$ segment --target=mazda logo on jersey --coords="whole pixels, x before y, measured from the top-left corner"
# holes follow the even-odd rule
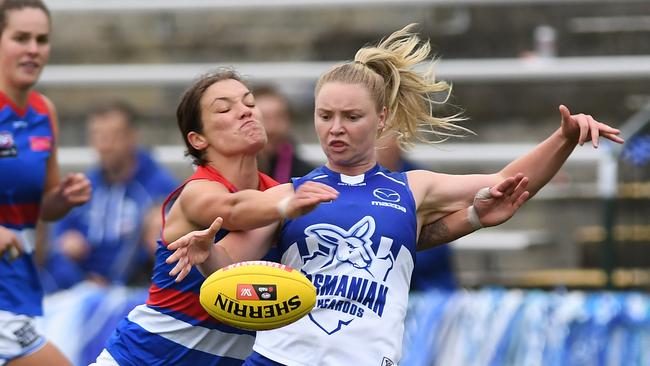
[[[400,201],[400,196],[396,191],[386,188],[378,188],[373,191],[373,195],[377,198],[384,201],[395,203]]]

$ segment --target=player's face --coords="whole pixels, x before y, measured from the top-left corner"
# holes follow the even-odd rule
[[[33,8],[24,8],[17,10],[11,10],[6,13],[7,22],[0,38],[0,67],[3,86],[23,90],[28,89],[36,83],[44,66],[47,62],[50,54],[50,44],[49,40],[50,24],[48,17],[41,9]]]
[[[379,112],[368,91],[362,84],[348,84],[337,82],[329,82],[322,86],[315,100],[315,127],[321,146],[328,159],[328,163],[331,167],[344,169],[358,167],[366,168],[375,164],[375,147],[378,134],[383,127],[386,113],[384,108]]]
[[[262,114],[264,126],[268,137],[268,144],[267,148],[274,148],[288,136],[290,124],[289,112],[284,100],[282,98],[271,95],[256,96],[256,103]]]
[[[207,139],[209,146],[220,154],[228,156],[243,154],[255,154],[263,148],[267,140],[266,134],[261,121],[261,113],[257,107],[253,95],[245,85],[235,79],[229,79],[213,83],[204,93],[200,102],[203,127],[203,136]]]
[[[135,132],[128,122],[125,115],[117,111],[113,111],[105,114],[93,116],[88,120],[88,126],[89,142],[97,152],[100,164],[103,169],[112,172],[120,172],[125,164],[129,164],[135,155],[137,146],[136,136]]]

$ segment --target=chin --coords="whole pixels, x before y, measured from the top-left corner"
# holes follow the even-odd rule
[[[251,152],[257,153],[264,149],[264,148],[266,145],[266,140],[264,139],[259,139],[261,140],[254,141],[250,143],[248,150]]]
[[[16,84],[19,89],[23,90],[27,90],[32,88],[38,81],[38,76],[34,77],[24,77],[17,80]]]

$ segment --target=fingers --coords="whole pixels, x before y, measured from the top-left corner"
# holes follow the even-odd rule
[[[525,191],[518,197],[514,203],[515,210],[519,209],[528,199],[530,196],[530,192],[526,191]]]
[[[498,184],[490,188],[490,194],[494,197],[500,197],[508,188],[512,186],[515,180],[515,177],[509,177],[504,180]]]
[[[571,115],[569,110],[562,104],[559,109],[562,116],[563,124],[567,125],[576,124],[579,131],[578,144],[582,146],[586,141],[591,140],[593,148],[597,148],[599,145],[599,140],[601,136],[616,143],[624,143],[624,139],[619,136],[620,130],[598,121],[594,119],[591,115],[579,114]]]
[[[80,173],[71,173],[62,181],[61,186],[62,188],[61,193],[63,196],[70,204],[75,205],[83,204],[89,200],[91,196],[92,190],[90,182],[84,174]]]
[[[214,237],[221,228],[223,223],[223,219],[221,217],[217,217],[212,223],[208,229],[207,230],[206,235],[207,233],[210,237]]]
[[[187,234],[169,244],[167,247],[168,250],[176,250],[180,248],[189,246],[192,238],[194,236],[194,232]]]
[[[290,211],[291,213],[287,216],[291,218],[299,216],[304,215],[312,211],[320,204],[324,202],[329,202],[330,199],[325,200],[315,197],[303,197],[301,198],[295,198],[294,201],[293,207]]]
[[[524,173],[517,173],[516,175],[507,178],[495,186],[491,187],[490,192],[491,196],[496,198],[500,197],[504,194],[508,195],[512,193],[520,182],[525,178]]]
[[[559,111],[561,115],[563,121],[568,122],[571,120],[571,114],[569,110],[566,106],[562,105],[559,106]]]
[[[315,209],[318,204],[325,202],[329,202],[337,198],[339,193],[333,188],[321,183],[313,182],[306,182],[297,189],[295,193],[290,199],[287,204],[286,217],[293,218],[307,213]]]
[[[172,277],[176,276],[175,282],[179,282],[183,280],[190,272],[192,267],[188,260],[187,256],[182,256],[174,267],[168,274]],[[182,248],[184,253],[187,254],[186,248]]]
[[[601,135],[605,138],[606,138],[611,141],[621,144],[625,142],[625,140],[619,136],[609,133],[605,133]]]
[[[7,251],[8,255],[8,258],[9,262],[12,262],[19,257],[22,253],[23,252],[16,247],[17,246],[11,245],[13,246],[9,246],[4,250],[0,251],[0,259]]]
[[[175,276],[181,272],[186,265],[187,267],[188,262],[187,261],[187,257],[185,257],[181,256],[176,263],[176,264],[169,273],[170,276]],[[185,253],[187,253],[186,250]]]
[[[592,145],[594,148],[598,148],[599,139],[600,133],[599,127],[600,123],[596,122],[593,118],[592,116],[588,116],[587,115],[590,128]]]
[[[596,122],[598,123],[598,127],[601,132],[601,135],[608,134],[616,135],[620,134],[620,130],[616,128],[614,128],[608,125],[601,122]]]
[[[339,192],[333,188],[327,185],[320,183],[310,181],[300,186],[296,192],[296,195],[300,195],[307,194],[313,196],[318,196],[325,200],[332,200],[338,197]]]
[[[517,185],[511,193],[510,195],[514,201],[518,200],[524,193],[527,193],[527,197],[530,193],[526,191],[527,186],[530,180],[526,177],[521,177],[523,178],[519,181]]]
[[[191,266],[188,265],[184,267],[179,274],[175,279],[175,282],[180,282],[189,274],[191,270]]]
[[[171,264],[177,262],[182,256],[182,249],[185,249],[183,248],[178,248],[180,249],[175,249],[174,252],[164,261],[168,264]]]
[[[8,253],[9,261],[13,261],[25,252],[24,251],[22,245],[14,234],[11,233],[3,239],[3,243],[0,243],[0,258],[6,254],[4,253]]]
[[[175,282],[179,282],[183,280],[189,273],[191,270],[192,266],[188,263],[186,258],[182,258],[170,272],[169,275],[172,277],[176,276],[175,281]]]
[[[587,139],[589,130],[590,129],[588,120],[587,120],[586,116],[582,115],[576,115],[571,117],[575,120],[579,127],[579,136],[578,143],[581,147]]]

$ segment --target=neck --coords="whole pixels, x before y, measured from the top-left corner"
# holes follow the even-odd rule
[[[30,89],[23,90],[13,87],[9,85],[5,82],[0,82],[0,88],[5,94],[17,107],[22,108],[26,106],[28,98]]]
[[[399,157],[400,156],[390,156],[386,157],[381,158],[381,165],[391,171],[396,172],[401,170],[401,161]]]
[[[259,183],[257,160],[255,155],[240,155],[231,157],[221,156],[215,159],[210,159],[209,165],[216,170],[239,190],[248,189],[258,189]]]
[[[326,165],[329,169],[338,173],[347,175],[352,176],[363,174],[367,171],[373,168],[377,163],[377,161],[373,159],[373,160],[355,165],[340,165],[335,164],[330,161],[327,162]]]
[[[111,169],[103,169],[104,178],[111,183],[116,183],[125,182],[133,176],[136,166],[136,161],[135,156],[130,156],[115,167]]]

